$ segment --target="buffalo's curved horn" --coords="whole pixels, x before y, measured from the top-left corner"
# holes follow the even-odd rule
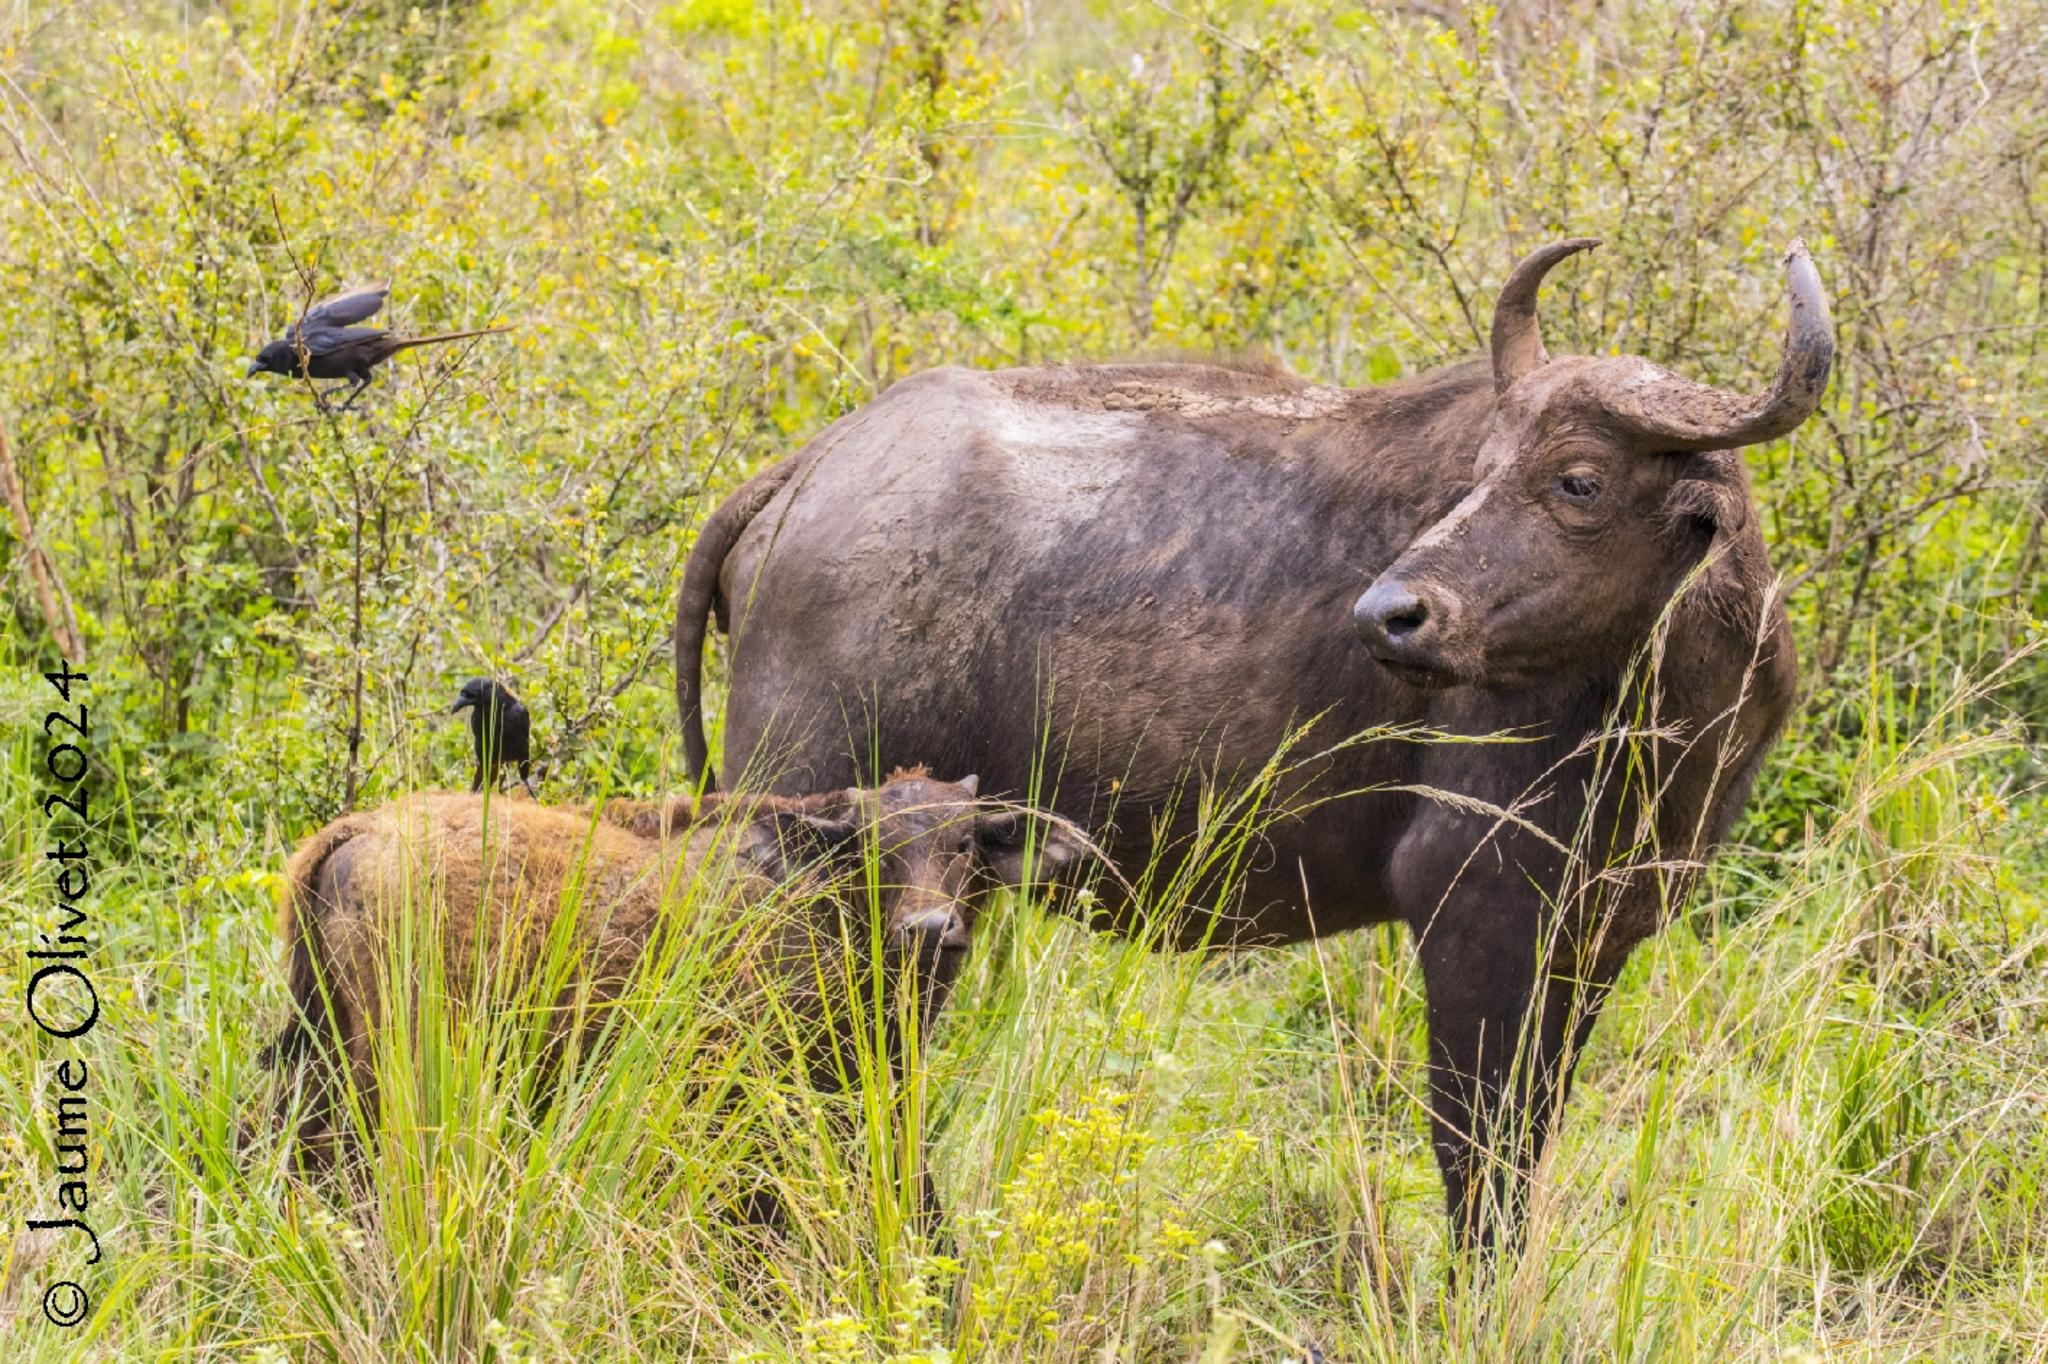
[[[1645,364],[1640,378],[1623,382],[1599,395],[1602,404],[1624,428],[1663,452],[1733,449],[1773,439],[1794,430],[1816,409],[1828,383],[1834,348],[1831,312],[1819,278],[1804,243],[1795,239],[1785,257],[1791,308],[1779,370],[1770,388],[1760,396],[1732,393],[1693,382]]]
[[[1543,279],[1555,265],[1572,254],[1600,245],[1597,238],[1573,238],[1547,245],[1527,255],[1514,267],[1497,297],[1492,325],[1491,350],[1496,392],[1500,394],[1548,360],[1536,311],[1536,297]]]

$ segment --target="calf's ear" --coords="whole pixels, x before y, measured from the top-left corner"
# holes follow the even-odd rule
[[[975,836],[978,853],[993,877],[1004,886],[1021,889],[1051,886],[1064,871],[1093,851],[1088,841],[1063,821],[1026,811],[994,810],[976,816]]]
[[[863,855],[860,825],[850,820],[789,810],[774,811],[761,823],[760,836],[747,841],[746,854],[773,874],[786,879],[804,869],[839,870],[858,863]]]

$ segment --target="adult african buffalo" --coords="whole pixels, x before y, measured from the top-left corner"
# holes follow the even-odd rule
[[[1548,357],[1534,306],[1545,273],[1594,241],[1575,238],[1534,251],[1505,280],[1494,310],[1490,357],[1375,389],[1317,387],[1280,371],[1159,363],[924,373],[901,382],[741,488],[708,519],[687,565],[676,618],[677,688],[690,764],[705,765],[699,671],[709,611],[733,633],[724,745],[728,766],[797,790],[843,785],[901,763],[981,773],[990,790],[1023,794],[1042,769],[1040,800],[1097,829],[1111,860],[1131,875],[1153,858],[1155,833],[1190,838],[1198,816],[1185,779],[1227,784],[1259,770],[1304,720],[1315,752],[1272,797],[1295,814],[1267,828],[1233,898],[1178,920],[1179,940],[1280,943],[1397,918],[1414,930],[1426,989],[1433,1137],[1460,1245],[1517,1223],[1525,1185],[1603,996],[1634,946],[1659,928],[1733,821],[1792,698],[1797,664],[1740,458],[1726,452],[1788,434],[1816,408],[1832,366],[1830,309],[1802,244],[1787,255],[1791,319],[1775,383],[1759,397],[1718,392],[1635,357]],[[1112,893],[1093,902],[1113,928],[1131,906]],[[1410,732],[1331,748],[1340,737],[1388,727]],[[1506,732],[1515,742],[1443,742]]]

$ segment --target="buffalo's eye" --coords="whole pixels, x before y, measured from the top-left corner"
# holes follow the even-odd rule
[[[970,834],[961,838],[958,842],[956,850],[958,854],[965,855],[973,850],[974,840]]]
[[[1588,503],[1598,497],[1602,489],[1600,478],[1589,472],[1575,471],[1562,474],[1555,483],[1558,493],[1566,499],[1576,503]]]

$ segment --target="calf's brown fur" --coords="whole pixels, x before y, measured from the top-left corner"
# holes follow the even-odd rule
[[[612,801],[597,811],[444,792],[421,793],[334,821],[307,840],[289,860],[282,926],[294,1016],[271,1051],[279,1062],[308,1064],[298,1138],[312,1164],[331,1160],[346,1128],[341,1116],[351,1085],[369,1115],[376,1111],[375,1038],[390,1009],[391,954],[409,907],[438,939],[446,988],[461,1003],[533,981],[564,905],[581,906],[570,930],[576,964],[557,1004],[553,1049],[620,997],[670,920],[687,884],[718,923],[697,914],[691,929],[720,934],[716,951],[733,956],[721,1007],[741,1006],[769,972],[781,976],[783,1002],[821,1023],[802,1062],[813,1084],[835,1090],[859,1071],[858,1007],[835,1007],[819,991],[840,973],[818,967],[872,942],[876,915],[891,982],[915,982],[925,1021],[943,1004],[969,941],[978,899],[1009,866],[1018,819],[977,803],[974,779],[941,783],[920,770],[896,773],[878,789],[853,788],[804,797],[736,795],[652,802]],[[1079,852],[1079,844],[1049,825],[1038,860],[1048,870]],[[902,1037],[885,1039],[892,1065],[901,1063]],[[924,1192],[928,1219],[937,1216],[927,1174]]]

